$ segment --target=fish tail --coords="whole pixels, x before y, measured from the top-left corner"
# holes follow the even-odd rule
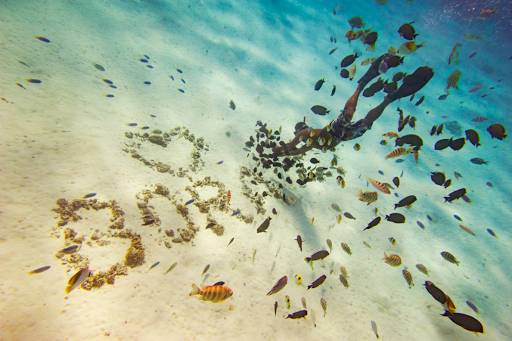
[[[311,257],[306,257],[305,260],[308,264],[311,260]]]
[[[358,193],[357,192],[356,197],[361,198],[363,198],[363,193],[361,189],[360,189]]]
[[[72,288],[72,286],[70,285],[65,288],[65,293],[68,294],[71,292]]]
[[[395,209],[394,207],[395,211],[398,206],[398,204],[395,204]]]
[[[384,261],[388,258],[388,256],[384,251],[384,258],[381,260]]]
[[[197,285],[193,284],[192,285],[192,290],[193,288],[192,292],[188,295],[191,296],[195,295],[200,294],[200,289]]]

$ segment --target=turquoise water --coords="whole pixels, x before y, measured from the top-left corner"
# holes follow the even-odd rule
[[[511,128],[510,107],[510,2],[393,1],[380,6],[373,0],[342,4],[330,2],[156,1],[54,1],[0,1],[1,75],[0,83],[2,192],[0,331],[1,340],[158,340],[162,339],[191,340],[249,339],[262,340],[370,340],[376,338],[370,321],[375,322],[382,340],[477,340],[477,336],[442,316],[443,308],[422,284],[429,280],[451,298],[459,313],[477,318],[486,330],[478,339],[511,340],[509,281],[512,272],[510,248],[510,141],[493,139],[487,129],[492,123]],[[260,153],[247,142],[256,137],[259,121],[274,132],[268,135],[288,143],[294,136],[294,125],[303,120],[311,127],[322,128],[334,120],[370,66],[361,64],[365,59],[378,57],[407,41],[396,32],[402,24],[412,22],[423,47],[403,59],[405,63],[378,76],[385,80],[400,72],[411,74],[420,66],[432,67],[435,76],[410,101],[408,97],[391,103],[364,136],[338,144],[335,151],[310,150],[286,172],[281,165],[263,169]],[[417,164],[411,154],[385,160],[395,148],[394,139],[381,136],[387,132],[419,135],[423,141]],[[348,20],[359,15],[378,36],[373,53],[359,39],[347,43]],[[221,281],[234,293],[222,303],[202,302],[190,295],[192,284],[210,286]],[[466,129],[478,131],[481,146],[476,148],[468,140],[460,151],[433,148],[439,139],[464,138]],[[359,190],[376,191],[366,177],[394,186],[389,195],[378,191],[378,200],[368,205],[355,197]],[[359,97],[354,123],[383,101],[383,91],[371,97]],[[340,60],[360,51],[354,80],[340,78]],[[89,278],[66,295],[67,282],[81,269],[90,269]],[[452,88],[446,100],[437,100],[445,92],[446,80],[456,69],[462,72],[457,89]],[[417,119],[415,128],[407,126],[398,133],[398,108]],[[472,204],[459,199],[445,204],[443,197],[464,187]],[[431,181],[431,172],[444,172],[451,185],[446,189]],[[331,253],[312,267],[303,260],[321,249]],[[330,167],[334,156],[344,171],[345,188],[338,185],[336,168]],[[395,211],[407,217],[404,225],[387,222],[384,217]],[[401,266],[392,267],[382,261],[384,253],[401,256]],[[287,285],[275,295],[266,295],[281,277],[287,276]],[[393,207],[410,194],[417,197],[410,209]],[[314,171],[316,178],[301,187],[301,172]],[[326,116],[316,115],[309,108],[319,104],[331,111]],[[348,289],[339,280],[341,265],[348,271]],[[459,267],[440,256],[446,250],[460,261]],[[289,314],[306,309],[306,319],[285,319]],[[255,232],[269,215],[272,219],[265,234]],[[75,254],[57,253],[72,244],[81,246]],[[416,284],[410,289],[402,273],[407,268]],[[383,220],[370,230],[362,231],[377,215]],[[357,218],[339,217],[332,204]],[[441,135],[430,136],[432,126],[445,126]],[[327,278],[318,288],[306,288],[323,275]],[[46,266],[50,269],[27,277],[27,272]],[[423,263],[430,271],[429,278],[415,266]],[[448,65],[451,50],[458,44],[458,53]],[[326,81],[318,92],[313,89],[319,78]],[[488,161],[488,165],[469,162],[475,157]],[[301,251],[295,240],[299,234],[304,241]],[[478,18],[483,9],[498,12]],[[465,303],[470,300],[479,310],[479,315]],[[341,243],[349,245],[352,256],[343,251]],[[475,233],[475,237],[459,227],[460,223]],[[401,180],[398,188],[392,183],[395,176]],[[296,285],[296,274],[301,274],[302,284]],[[489,118],[483,122],[472,121],[479,116]],[[482,36],[471,41],[463,35]],[[325,318],[321,298],[327,303]],[[317,167],[327,167],[322,176]],[[415,105],[424,94],[424,103]]]

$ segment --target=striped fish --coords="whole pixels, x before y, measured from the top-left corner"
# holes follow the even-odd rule
[[[400,137],[397,133],[393,132],[389,132],[381,135],[383,136],[393,138],[398,138]]]
[[[327,307],[327,303],[325,299],[323,298],[321,298],[321,305],[324,311],[324,316],[325,318]]]
[[[444,251],[445,252],[441,252],[442,257],[446,260],[450,262],[459,266],[459,262],[460,263],[451,253]]]
[[[367,205],[371,205],[370,204],[377,201],[378,199],[378,193],[376,192],[371,192],[367,191],[363,193],[363,192],[361,189],[357,195],[356,195],[359,199],[360,201],[367,202]]]
[[[396,245],[396,240],[392,237],[390,237],[389,240],[392,245]]]
[[[416,268],[421,272],[428,276],[429,276],[430,270],[429,270],[422,264],[416,264]]]
[[[414,154],[414,159],[417,165],[418,162],[419,156],[419,151],[417,150],[415,150],[413,156]]]
[[[409,289],[411,289],[413,285],[414,287],[413,279],[411,273],[407,270],[404,269],[402,272],[405,279],[408,285],[409,285]]]
[[[472,162],[474,164],[482,165],[483,164],[488,164],[488,161],[486,161],[480,158],[473,158],[469,161]]]
[[[348,289],[350,285],[349,284],[346,277],[341,274],[340,273],[339,278],[341,283]]]
[[[306,300],[303,296],[302,298],[301,302],[302,300],[302,305],[304,309],[307,309],[307,305]]]
[[[353,16],[348,22],[351,26],[353,28],[360,28],[364,27],[365,23],[364,23],[363,19],[357,16]]]
[[[404,148],[401,147],[396,149],[385,157],[386,160],[390,158],[393,158],[401,156],[406,154],[407,152],[408,151]]]
[[[352,254],[351,250],[348,245],[349,244],[343,243],[341,243],[342,248],[345,252],[351,256]]]
[[[382,192],[386,194],[391,194],[391,193],[388,187],[382,183],[378,181],[372,179],[368,177],[367,176],[367,180],[377,189]]]
[[[196,285],[192,284],[193,291],[188,295],[190,296],[197,295],[201,295],[201,300],[216,303],[224,301],[233,295],[232,290],[226,286],[220,285],[207,286],[201,289]]]
[[[73,277],[72,276],[68,282],[68,285],[65,290],[66,294],[68,294],[73,290],[79,286],[85,281],[86,281],[91,273],[89,269],[88,268],[84,268],[79,270]]]
[[[400,256],[392,254],[388,256],[385,252],[384,254],[384,258],[381,260],[388,264],[394,267],[400,266],[402,263]]]
[[[472,236],[476,236],[476,235],[472,230],[465,226],[461,224],[459,225],[461,228],[462,229],[468,233],[474,235]]]
[[[343,266],[341,266],[340,270],[342,275],[346,278],[349,278],[349,276],[347,271],[345,267]]]
[[[231,197],[231,193],[229,189],[227,193],[227,198],[226,207],[230,206],[229,205],[229,204]]]
[[[458,70],[455,70],[447,79],[447,85],[445,89],[445,92],[448,92],[449,89],[453,87],[454,88],[458,90],[459,89],[458,84],[458,82],[462,74],[462,72]]]
[[[277,281],[270,291],[267,294],[267,296],[278,293],[280,291],[286,286],[287,282],[287,276],[285,276],[283,277]]]
[[[480,123],[485,121],[489,119],[489,117],[477,116],[479,117],[474,117],[476,118],[472,119],[473,122],[477,122]]]

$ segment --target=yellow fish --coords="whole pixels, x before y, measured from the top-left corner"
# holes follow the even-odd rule
[[[297,286],[300,286],[302,282],[302,278],[300,274],[297,274],[295,277]]]
[[[398,50],[397,53],[403,55],[408,55],[416,51],[420,48],[425,47],[424,43],[417,45],[413,41],[409,41],[402,44]]]
[[[201,301],[209,301],[215,303],[224,301],[232,296],[233,294],[232,290],[226,286],[220,285],[207,286],[201,289],[196,285],[192,284],[193,291],[188,295],[190,296],[197,295],[201,295]]]
[[[370,191],[363,192],[361,189],[356,196],[358,197],[360,201],[367,202],[367,205],[371,205],[370,204],[377,201],[378,199],[378,193],[376,192],[368,192]]]

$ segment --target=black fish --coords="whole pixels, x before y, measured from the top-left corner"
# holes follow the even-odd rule
[[[469,129],[465,131],[467,140],[468,140],[477,148],[481,145],[479,142],[480,140],[478,132],[472,129]]]
[[[314,113],[318,115],[322,115],[322,116],[327,114],[331,111],[330,110],[326,110],[328,109],[324,107],[319,105],[316,105],[311,108],[311,109]]]
[[[416,102],[415,106],[419,106],[422,102],[423,104],[423,102],[425,98],[424,94],[418,101],[419,102]]]
[[[462,149],[465,144],[465,138],[458,138],[460,139],[452,140],[450,142],[450,148],[457,151],[461,149]]]
[[[443,188],[448,188],[451,184],[451,179],[450,179],[446,180],[446,181],[443,186],[445,187]]]
[[[308,286],[307,290],[311,289],[312,288],[316,288],[322,284],[326,279],[326,277],[327,276],[323,275],[322,276],[315,280],[312,284]]]
[[[268,229],[270,222],[270,220],[273,218],[267,217],[269,218],[265,219],[263,223],[258,227],[257,232],[257,233],[266,232],[267,228]]]
[[[315,91],[321,90],[320,89],[325,81],[325,79],[321,79],[319,80],[318,80],[315,86]]]
[[[275,315],[276,317],[277,312],[278,304],[277,300],[274,305]]]
[[[446,180],[446,177],[444,173],[438,172],[431,172],[431,180],[437,185],[442,186]]]
[[[307,310],[303,310],[290,314],[286,317],[286,319],[290,318],[292,319],[305,318],[306,315],[307,317]]]
[[[390,57],[387,62],[388,67],[396,67],[398,66],[404,62],[404,57],[400,57],[400,56],[395,55],[391,57]]]
[[[410,98],[410,101],[411,103],[414,99],[416,92],[415,94],[414,92]]]
[[[397,188],[399,187],[400,183],[400,181],[398,177],[394,177],[393,180],[393,182]]]
[[[289,184],[292,184],[293,183],[290,177],[287,177],[286,180]]]
[[[424,285],[426,289],[431,295],[436,300],[443,305],[446,303],[446,295],[442,290],[435,286],[432,282],[428,281],[427,280],[424,284]]]
[[[299,234],[295,240],[297,241],[297,242],[302,253],[302,245],[303,241],[300,235]]]
[[[234,237],[233,237],[228,244],[227,247],[234,241]]]
[[[482,324],[476,319],[471,316],[465,314],[459,313],[451,313],[447,311],[441,316],[446,316],[450,318],[451,321],[465,329],[472,332],[479,333],[484,333],[484,328]]]
[[[371,221],[368,225],[363,231],[369,229],[373,228],[374,227],[380,223],[381,219],[380,215],[379,217],[378,217]]]
[[[356,218],[352,216],[349,212],[345,212],[343,215],[348,218],[351,219],[355,220]]]
[[[267,296],[269,296],[277,293],[283,289],[287,284],[287,276],[284,276],[275,283],[275,284],[267,294]]]
[[[50,43],[50,40],[44,37],[38,36],[34,37],[41,41],[46,43]]]
[[[410,118],[410,116],[409,114],[406,118],[401,121],[399,121],[398,132],[401,132],[405,127],[408,123]]]
[[[371,32],[367,35],[366,36],[364,42],[364,44],[373,45],[377,41],[378,37],[378,33],[376,32]]]
[[[419,150],[423,144],[423,140],[417,135],[413,134],[409,134],[396,139],[395,142],[395,146],[403,146],[404,144],[408,144],[412,146],[415,146],[414,150]]]
[[[453,140],[453,138],[449,138],[451,139],[442,139],[437,142],[436,142],[435,146],[435,150],[443,150],[449,147]]]
[[[444,124],[441,124],[437,129],[436,134],[438,137],[441,133],[442,134]]]
[[[90,198],[96,196],[96,193],[88,193],[90,194],[86,194],[83,198]]]
[[[445,203],[447,202],[451,202],[450,203],[455,200],[457,200],[465,195],[467,191],[466,190],[465,188],[461,188],[461,189],[455,191],[451,193],[450,193],[448,197],[444,197],[445,201]]]
[[[324,250],[314,253],[311,257],[307,257],[306,256],[305,261],[309,263],[309,262],[323,259],[329,256],[329,252],[325,250]]]
[[[205,228],[205,229],[212,228],[217,224],[213,223],[209,223]]]
[[[388,83],[384,88],[384,92],[387,93],[391,93],[395,92],[398,88],[398,84],[395,80],[394,82]]]
[[[331,96],[333,96],[334,95],[336,90],[336,86],[334,84],[333,86],[333,90],[332,88]]]
[[[275,215],[277,215],[278,212],[277,211],[274,207],[272,210],[272,213]]]
[[[37,79],[27,79],[25,80],[31,83],[38,84],[42,83],[42,81]]]
[[[320,162],[320,161],[315,158],[311,158],[310,161],[311,163],[316,164]]]
[[[417,200],[416,196],[412,195],[410,196],[408,196],[403,199],[397,204],[395,204],[395,209],[401,207],[407,206],[409,208]]]
[[[432,136],[436,133],[437,127],[438,126],[434,125],[431,130],[430,135],[431,136]]]
[[[368,88],[363,91],[363,97],[371,97],[375,95],[375,92],[370,88]]]
[[[336,51],[338,49],[336,48],[335,48],[329,52],[329,56],[330,55]]]
[[[219,286],[221,286],[225,284],[226,283],[222,281],[218,281],[220,282],[216,282],[216,283],[212,285],[215,286],[221,285]]]
[[[359,57],[357,54],[357,53],[345,57],[341,62],[341,67],[344,68],[351,65],[355,60],[355,59]]]
[[[415,22],[413,21],[414,22],[404,24],[399,28],[398,33],[404,38],[408,40],[413,40],[420,34],[415,33],[415,29],[414,28],[411,24]]]
[[[348,78],[349,76],[349,71],[346,69],[342,69],[340,73],[340,76],[343,78]]]
[[[401,72],[399,72],[395,74],[392,79],[394,81],[392,82],[397,82],[401,80],[405,75],[405,73]]]
[[[417,117],[411,116],[409,120],[409,126],[414,129],[415,129],[415,123],[417,119],[415,118]]]
[[[386,215],[386,220],[391,222],[398,223],[405,223],[406,219],[404,215],[397,213],[391,213],[390,215]]]

